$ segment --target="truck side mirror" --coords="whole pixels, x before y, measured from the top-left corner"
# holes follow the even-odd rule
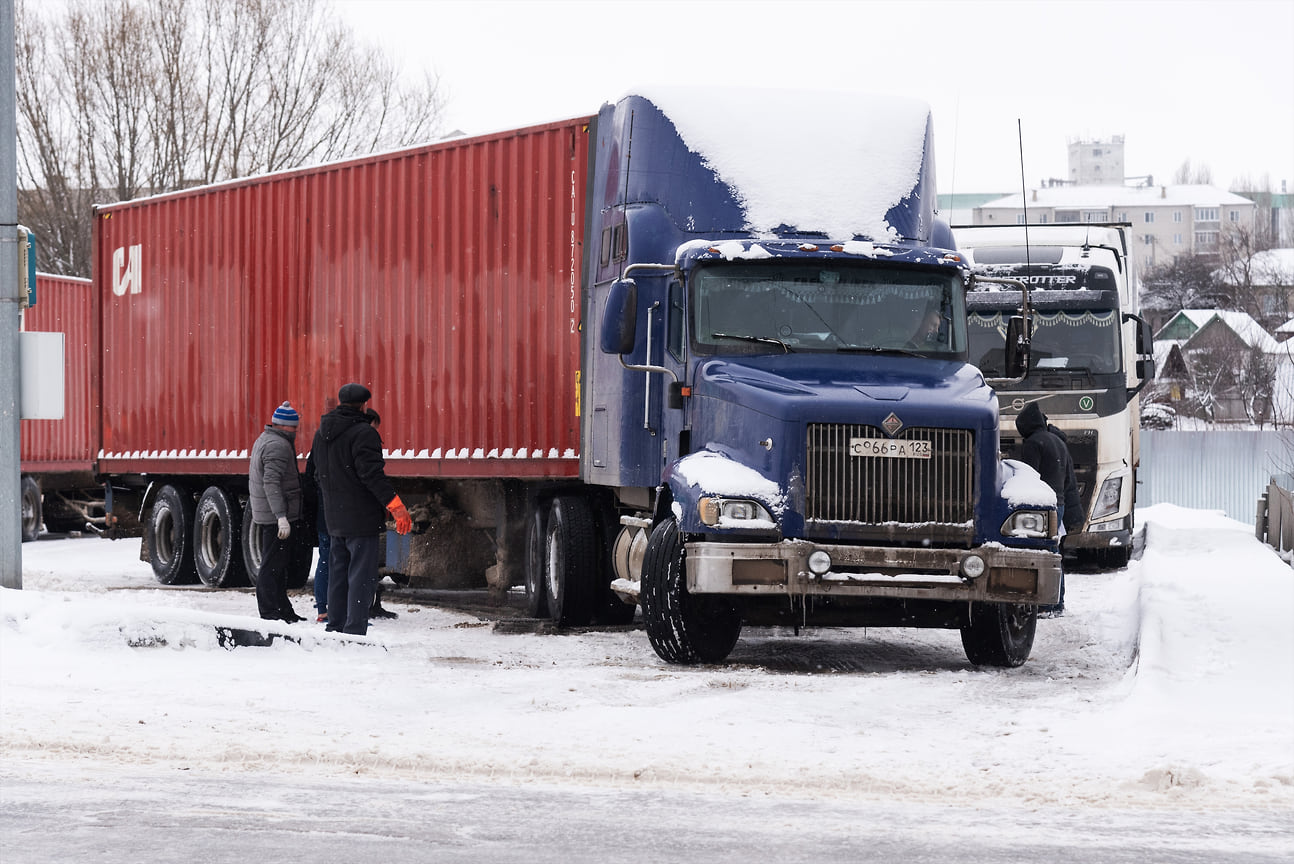
[[[611,286],[602,320],[599,344],[603,353],[624,355],[632,352],[636,339],[637,294],[636,283],[631,279],[615,280]]]
[[[1006,370],[1005,374],[1007,378],[1022,378],[1027,372],[1029,364],[1030,350],[1030,342],[1026,327],[1026,319],[1022,316],[1011,316],[1008,322],[1005,342],[1006,360]]]
[[[1137,326],[1136,330],[1135,345],[1138,358],[1135,364],[1135,369],[1138,382],[1136,387],[1128,391],[1127,398],[1131,398],[1139,393],[1154,376],[1155,372],[1155,366],[1153,352],[1153,333],[1148,322],[1136,315],[1125,313],[1124,320],[1135,322]]]

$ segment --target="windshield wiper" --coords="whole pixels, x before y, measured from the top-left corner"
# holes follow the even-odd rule
[[[878,354],[882,355],[893,354],[915,357],[920,357],[927,356],[909,349],[895,347],[891,348],[867,346],[843,346],[837,349],[838,353],[869,354]]]
[[[771,344],[779,346],[785,353],[791,353],[792,349],[785,343],[778,339],[770,337],[762,337],[740,334],[716,333],[710,333],[710,339],[728,339],[758,343]]]

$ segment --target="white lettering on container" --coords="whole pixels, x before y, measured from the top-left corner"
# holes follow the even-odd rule
[[[128,292],[132,294],[140,294],[142,287],[142,247],[139,243],[125,247],[118,247],[114,250],[112,258],[112,291],[115,296],[123,296]]]

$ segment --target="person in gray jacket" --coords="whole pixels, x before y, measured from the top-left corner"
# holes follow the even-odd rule
[[[262,543],[262,565],[256,579],[257,609],[262,619],[295,622],[305,619],[295,613],[287,594],[287,575],[297,544],[292,532],[302,529],[302,494],[294,443],[299,421],[299,413],[286,401],[273,412],[272,419],[253,445],[250,458],[249,493],[253,522],[258,526],[274,526],[274,530],[257,531]]]

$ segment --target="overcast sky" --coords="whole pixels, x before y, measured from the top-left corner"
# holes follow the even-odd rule
[[[425,68],[439,74],[450,99],[445,128],[475,134],[584,115],[646,83],[712,84],[903,93],[929,101],[934,114],[940,192],[1012,192],[1022,183],[1016,121],[1023,125],[1024,175],[1031,187],[1047,177],[1067,177],[1067,143],[1072,139],[1125,135],[1125,172],[1167,182],[1185,160],[1210,168],[1214,184],[1227,189],[1240,177],[1294,189],[1294,0],[967,2],[695,0],[468,0],[334,0],[361,38],[379,43],[413,72]]]

